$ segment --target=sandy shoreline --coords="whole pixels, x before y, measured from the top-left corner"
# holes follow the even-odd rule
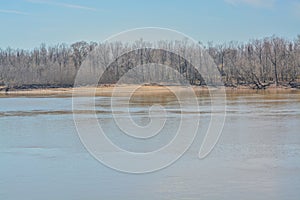
[[[184,93],[189,91],[186,86],[167,86],[169,87],[153,85],[149,86],[126,85],[116,86],[112,85],[107,86],[91,87],[69,88],[53,88],[39,89],[17,90],[13,90],[9,91],[1,90],[0,93],[1,96],[16,96],[20,95],[26,96],[30,96],[43,95],[41,96],[54,95],[71,96],[75,93],[84,95],[96,92],[96,96],[112,96],[114,90],[119,90],[113,94],[119,96],[127,95],[126,96],[134,91],[134,95],[143,95],[141,96],[150,95],[166,95],[172,93],[171,90],[181,93]],[[255,90],[250,88],[244,87],[235,88],[225,87],[226,93],[251,93],[255,92],[278,93],[283,93],[300,92],[300,90],[295,88],[275,87],[268,88],[264,90]],[[209,92],[207,87],[194,86],[192,87],[196,94],[208,94]],[[214,89],[219,89],[217,88],[211,88]]]

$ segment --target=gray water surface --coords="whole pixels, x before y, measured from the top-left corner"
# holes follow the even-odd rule
[[[98,119],[109,138],[122,148],[133,151],[147,152],[163,146],[173,138],[182,114],[186,122],[191,118],[202,115],[199,133],[191,147],[182,158],[169,167],[154,173],[135,175],[118,172],[105,166],[92,157],[81,143],[74,124],[72,112],[72,97],[17,97],[5,96],[0,99],[0,200],[91,200],[108,199],[112,200],[151,199],[245,199],[300,199],[300,96],[298,92],[281,94],[277,93],[232,93],[227,95],[227,113],[226,122],[220,140],[215,148],[209,156],[202,160],[198,159],[198,152],[210,118],[210,100],[206,97],[199,97],[201,113],[194,113],[193,108],[181,114],[176,99],[156,97],[141,97],[130,104],[131,116],[136,123],[143,125],[149,124],[148,108],[153,103],[158,103],[164,105],[170,118],[161,134],[149,141],[142,141],[139,145],[134,139],[126,137],[115,125],[110,108],[110,97],[96,97],[96,107]],[[117,109],[118,117],[122,117],[123,112],[127,107],[119,98],[120,105]],[[87,109],[81,113],[82,118],[89,119],[93,114]]]

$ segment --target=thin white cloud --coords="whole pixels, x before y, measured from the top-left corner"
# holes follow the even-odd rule
[[[0,13],[12,14],[23,15],[29,15],[29,13],[24,12],[16,10],[5,10],[7,9],[3,10],[5,9],[0,9]]]
[[[275,2],[275,0],[226,0],[224,1],[232,5],[236,6],[242,4],[244,4],[255,7],[272,8],[274,6]]]
[[[76,9],[92,11],[97,11],[97,9],[90,7],[74,4],[65,3],[61,2],[50,1],[44,0],[26,0],[27,2],[39,4],[45,4],[55,6],[63,7],[67,8]]]

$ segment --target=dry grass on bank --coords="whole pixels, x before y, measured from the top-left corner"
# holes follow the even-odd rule
[[[55,95],[62,96],[72,96],[73,94],[84,95],[96,94],[96,96],[126,96],[129,94],[133,94],[139,96],[164,95],[170,94],[175,91],[181,94],[184,94],[190,91],[187,86],[172,86],[148,85],[141,86],[133,85],[118,85],[117,87],[114,85],[103,85],[96,88],[94,87],[65,88],[57,88],[37,89],[21,90],[17,90],[5,91],[4,89],[0,90],[0,96],[8,95],[17,96],[19,95],[24,96],[38,96],[36,95],[47,96]],[[271,87],[262,91],[269,93],[289,93],[294,91],[298,92],[300,90],[291,88],[279,87]],[[252,93],[258,90],[249,89],[249,87],[239,87],[237,88],[226,88],[226,93]],[[194,86],[192,87],[196,94],[208,94],[209,92],[207,87]],[[216,87],[211,89],[217,89]]]

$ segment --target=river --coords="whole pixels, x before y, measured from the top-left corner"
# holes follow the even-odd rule
[[[300,93],[296,91],[282,92],[231,92],[227,94],[227,111],[225,124],[219,141],[211,153],[204,159],[199,159],[197,155],[203,139],[203,134],[199,133],[188,151],[177,161],[172,165],[156,172],[144,174],[130,174],[116,171],[104,165],[89,154],[80,140],[75,127],[72,111],[72,98],[68,96],[1,96],[0,101],[0,199],[7,200],[78,200],[87,199],[91,200],[108,199],[112,200],[153,199],[229,199],[300,199]],[[171,139],[182,117],[187,120],[196,116],[194,112],[175,112],[179,108],[173,97],[166,98],[144,96],[130,104],[131,116],[137,124],[145,125],[149,122],[148,109],[153,102],[166,106],[166,110],[169,114],[170,118],[161,136],[153,137],[151,143],[143,142],[139,144],[129,138],[123,136],[121,131],[115,126],[113,116],[109,106],[112,97],[96,97],[97,119],[103,123],[103,127],[109,138],[121,147],[133,151],[150,151],[162,146]],[[203,119],[200,124],[200,131],[206,129],[210,116],[209,111],[210,103],[206,96],[198,98],[201,106]],[[88,111],[81,114],[82,118],[87,119],[91,118],[93,114]],[[127,107],[121,103],[117,110],[120,116]],[[116,102],[122,102],[122,97],[114,97]]]

